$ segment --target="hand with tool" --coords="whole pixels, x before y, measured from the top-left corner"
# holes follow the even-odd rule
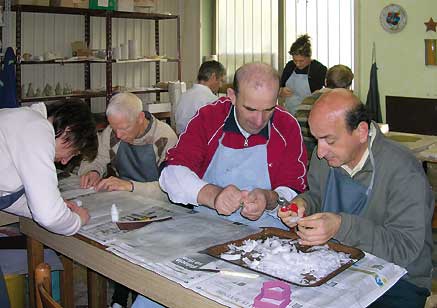
[[[230,215],[239,209],[242,205],[241,201],[243,192],[234,185],[229,185],[222,189],[217,186],[209,184],[204,187],[204,191],[209,188],[214,189],[216,194],[214,198],[210,198],[214,200],[213,201],[212,207],[216,210],[218,214],[229,216]],[[203,204],[208,204],[208,202],[203,202]],[[214,192],[211,193],[214,194]]]
[[[269,203],[268,200],[277,200],[277,194],[263,189],[255,189],[251,191],[241,190],[233,184],[229,185],[223,188],[210,184],[209,185],[204,186],[198,196],[198,202],[216,210],[218,214],[228,216],[232,214],[241,208],[241,215],[250,220],[257,220],[263,213],[266,210]],[[272,205],[273,207],[276,203],[272,201]]]
[[[278,210],[278,215],[285,224],[291,228],[296,226],[298,221],[305,216],[306,204],[305,200],[301,198],[294,198],[291,202],[287,202],[284,198],[281,206]]]
[[[255,220],[259,219],[266,209],[267,207],[269,196],[269,191],[262,189],[257,188],[251,191],[242,191],[242,195],[241,204],[242,206],[241,215],[245,217],[250,220]]]

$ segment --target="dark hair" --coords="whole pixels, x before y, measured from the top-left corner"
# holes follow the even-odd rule
[[[349,67],[339,64],[329,68],[326,74],[326,84],[327,88],[332,88],[330,89],[339,88],[343,88],[347,89],[351,86],[354,75]]]
[[[211,77],[214,72],[216,77],[216,78],[220,78],[226,74],[226,71],[224,67],[220,62],[213,60],[204,62],[201,66],[200,66],[197,78],[198,81],[208,81]]]
[[[65,131],[65,142],[71,144],[74,149],[79,151],[86,160],[94,160],[97,155],[98,144],[96,124],[90,109],[88,105],[79,99],[67,99],[67,100],[55,102],[47,105],[47,117],[51,118],[55,133],[55,138],[60,137]]]
[[[307,33],[303,35],[299,36],[296,40],[291,46],[289,52],[289,54],[293,56],[298,55],[300,56],[311,57],[312,53],[310,38]]]
[[[357,128],[359,124],[363,121],[367,123],[370,128],[371,119],[369,114],[364,104],[360,102],[357,105],[347,111],[346,110],[345,116],[346,128],[350,133]]]

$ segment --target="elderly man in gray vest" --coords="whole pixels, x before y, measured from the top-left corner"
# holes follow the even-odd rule
[[[79,171],[81,178],[81,187],[86,188],[93,187],[98,191],[127,191],[139,193],[150,198],[167,200],[166,195],[161,192],[158,182],[159,174],[159,166],[165,157],[167,150],[175,145],[178,137],[169,125],[157,119],[148,112],[143,111],[142,101],[135,95],[131,93],[119,93],[112,97],[106,111],[109,125],[100,135],[97,159],[91,162],[82,162]],[[114,307],[121,307],[126,306],[129,290],[123,286],[116,285],[113,299]],[[111,166],[116,175],[105,178],[108,164]]]
[[[97,190],[116,191],[133,191],[142,193],[152,198],[154,193],[161,193],[157,181],[159,177],[159,166],[164,159],[167,150],[175,145],[178,137],[169,125],[157,119],[148,112],[143,111],[142,102],[137,96],[131,93],[119,93],[112,97],[108,106],[106,113],[109,125],[102,133],[99,140],[99,148],[97,158],[91,162],[82,162],[79,171],[81,178],[81,187],[86,188],[93,187]],[[107,164],[112,167],[117,176],[104,177],[107,173]]]

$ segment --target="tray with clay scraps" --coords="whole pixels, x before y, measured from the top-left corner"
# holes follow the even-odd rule
[[[298,243],[298,237],[296,233],[275,228],[265,228],[261,232],[250,235],[244,238],[227,242],[223,244],[210,247],[201,252],[277,279],[301,286],[308,287],[320,286],[346,269],[356,262],[364,257],[364,253],[360,249],[333,242],[318,246],[303,246]]]

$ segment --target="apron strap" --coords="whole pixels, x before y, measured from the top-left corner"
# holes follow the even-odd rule
[[[6,209],[7,208],[17,201],[25,192],[24,188],[20,189],[20,190],[5,196],[0,197],[0,210]]]

